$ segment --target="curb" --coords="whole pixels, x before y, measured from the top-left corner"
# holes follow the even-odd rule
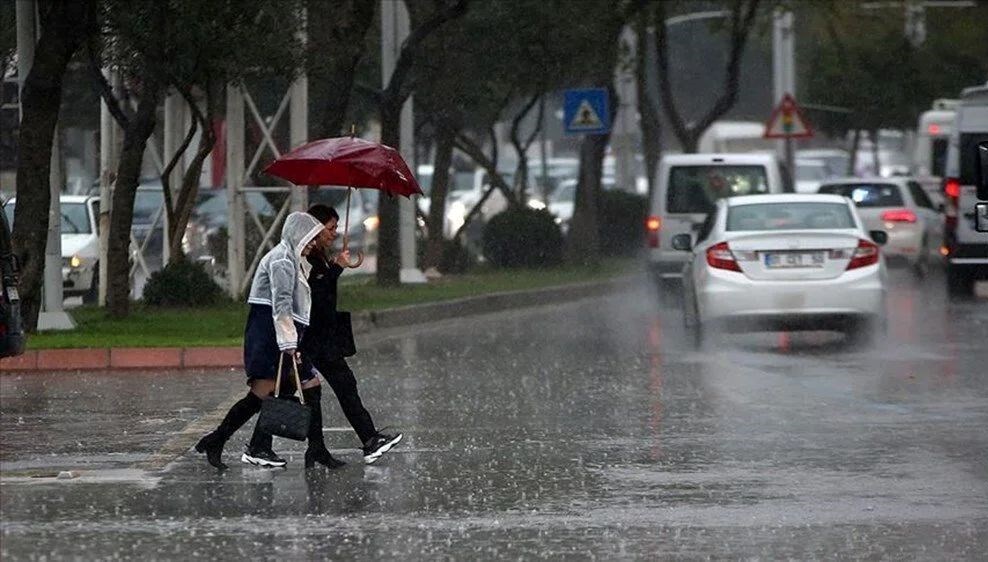
[[[235,368],[243,366],[243,351],[241,346],[220,347],[100,348],[27,350],[20,356],[0,359],[0,374],[39,371],[61,371],[164,368],[173,369],[210,368]],[[630,275],[604,281],[573,284],[530,290],[503,292],[438,302],[373,311],[364,311],[351,314],[354,334],[365,334],[381,329],[402,327],[436,321],[490,313],[517,308],[547,305],[577,300],[630,289],[639,279],[639,275]]]

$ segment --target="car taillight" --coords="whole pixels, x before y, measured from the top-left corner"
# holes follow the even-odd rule
[[[659,232],[661,228],[661,219],[656,216],[648,216],[645,223],[646,228],[647,242],[649,247],[655,248],[659,246]]]
[[[739,265],[726,242],[721,242],[707,249],[706,254],[707,263],[713,268],[726,270],[730,271],[741,272],[741,269]]]
[[[879,248],[875,243],[861,239],[858,244],[846,269],[850,270],[875,264],[879,262]]]
[[[949,178],[945,181],[944,188],[944,192],[947,197],[950,198],[956,206],[960,194],[961,185],[959,179],[955,178]]]
[[[883,212],[881,215],[881,220],[885,222],[894,222],[917,223],[917,215],[912,211],[908,209],[896,209]]]

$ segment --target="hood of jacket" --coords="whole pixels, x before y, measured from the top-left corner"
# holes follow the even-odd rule
[[[301,212],[292,212],[286,219],[281,232],[281,240],[289,246],[296,261],[302,263],[308,260],[302,260],[302,249],[325,227],[317,219],[307,213]]]

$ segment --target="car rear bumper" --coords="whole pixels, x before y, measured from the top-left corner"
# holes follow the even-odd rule
[[[683,268],[689,260],[692,255],[688,252],[675,250],[655,249],[651,249],[649,256],[649,267],[651,272],[656,276],[663,277],[677,278],[681,277]]]
[[[881,267],[872,266],[844,273],[836,279],[805,281],[774,281],[752,280],[739,273],[713,270],[696,294],[701,321],[731,321],[735,319],[744,322],[760,318],[771,324],[814,324],[829,316],[841,323],[847,318],[880,317],[884,315],[886,290]]]

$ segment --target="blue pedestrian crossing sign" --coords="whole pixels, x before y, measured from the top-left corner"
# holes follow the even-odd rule
[[[608,92],[603,88],[592,88],[588,89],[573,89],[564,91],[564,129],[566,134],[603,134],[609,132],[611,125]]]

